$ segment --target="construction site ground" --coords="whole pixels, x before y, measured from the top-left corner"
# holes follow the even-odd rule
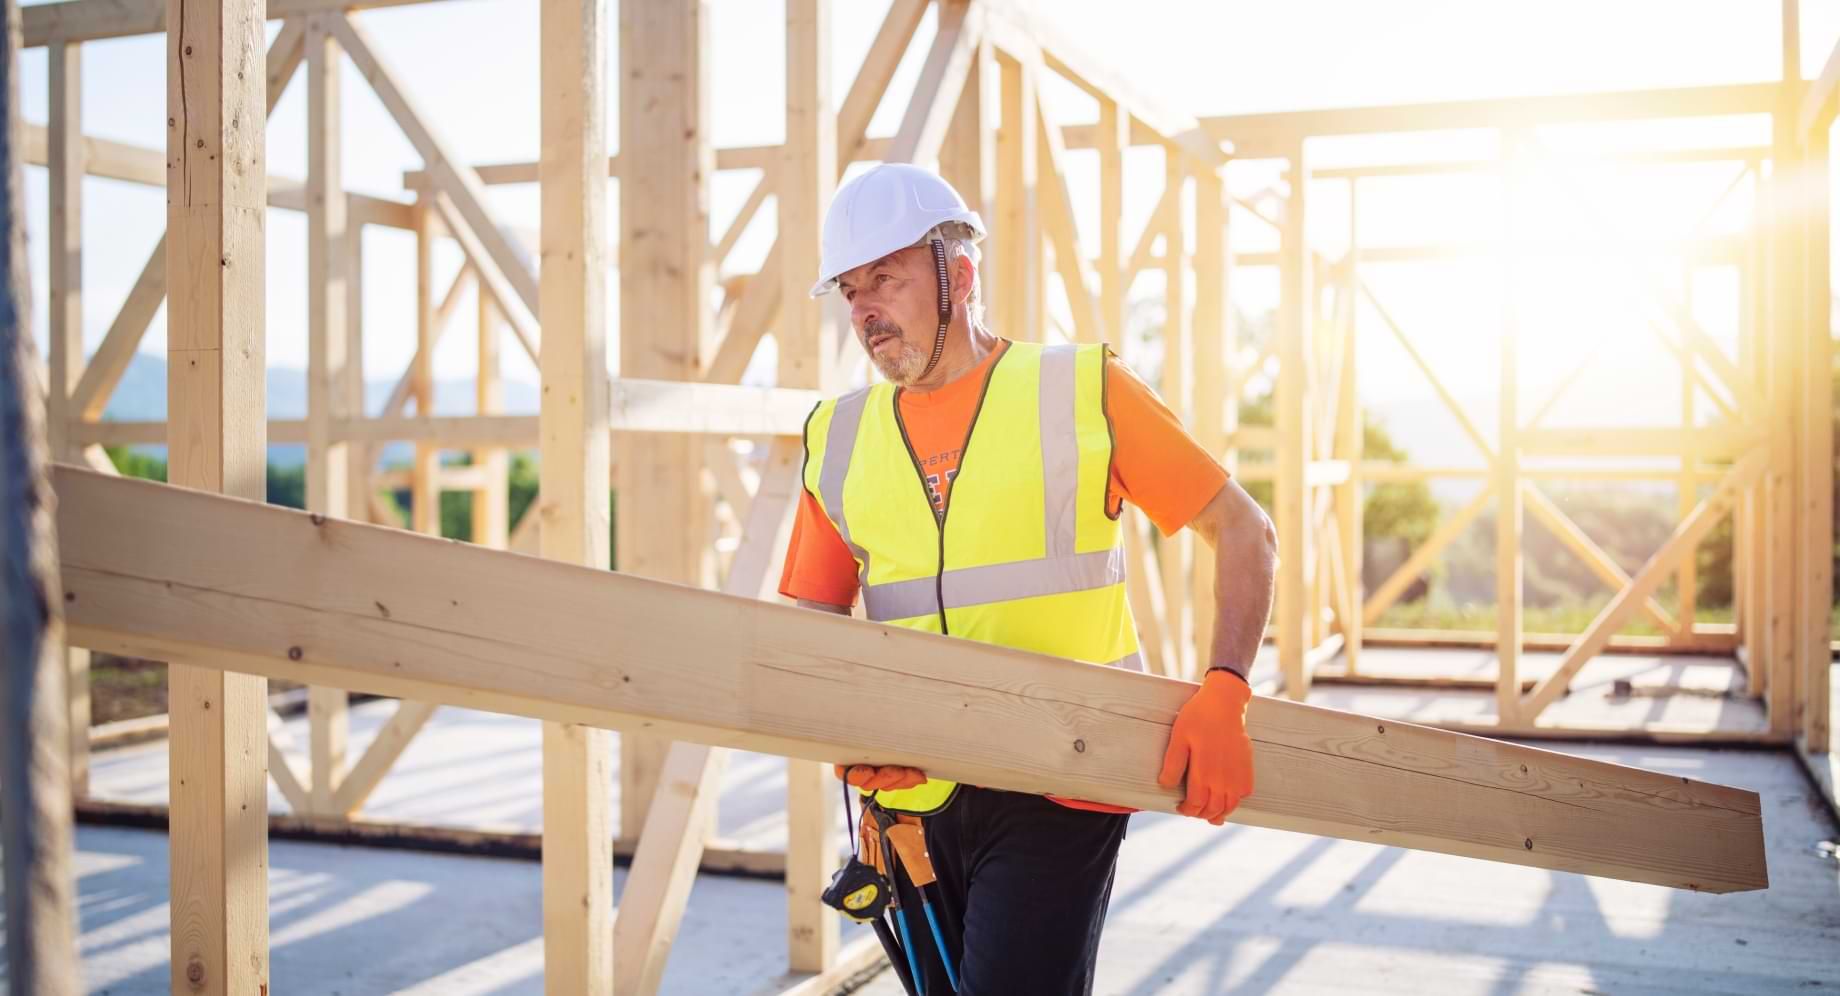
[[[1818,846],[1840,836],[1829,811],[1790,753],[1774,750],[1565,743],[1558,750],[1755,789],[1763,801],[1772,887],[1765,892],[1712,896],[1358,843],[1150,814],[1134,816],[1120,862],[1095,990],[1105,993],[1325,992],[1801,992],[1840,989],[1840,864]],[[502,994],[542,992],[541,871],[534,861],[276,840],[270,842],[271,973],[276,992]],[[539,726],[530,720],[443,707],[362,811],[365,819],[459,828],[535,831],[541,827]],[[112,995],[168,991],[167,840],[160,831],[91,824],[76,834],[85,991]],[[662,986],[667,993],[775,994],[797,979],[786,974],[784,890],[776,881],[705,873],[697,881]],[[1729,660],[1606,656],[1593,661],[1548,717],[1582,723],[1644,721],[1746,728],[1763,720],[1751,699],[1717,692],[1743,680]],[[785,846],[783,761],[737,753],[728,766],[717,831],[724,847],[773,852]],[[1310,701],[1402,719],[1454,719],[1490,713],[1492,694],[1446,690],[1321,686]],[[167,744],[162,740],[100,752],[92,760],[92,796],[101,800],[159,805],[167,799]],[[1367,649],[1361,669],[1378,673],[1459,672],[1465,655],[1492,670],[1488,652]],[[356,755],[395,707],[386,699],[353,706],[350,748]],[[305,718],[293,718],[277,737],[299,770],[305,770]],[[894,975],[885,971],[862,986],[865,993],[899,993]],[[1529,655],[1523,663],[1535,678],[1553,655]],[[1670,682],[1694,691],[1659,694]],[[845,944],[864,935],[848,925]]]

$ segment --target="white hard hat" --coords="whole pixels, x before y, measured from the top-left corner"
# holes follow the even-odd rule
[[[909,164],[883,163],[849,181],[836,193],[826,216],[823,233],[820,278],[809,292],[816,298],[836,288],[839,275],[915,244],[934,227],[955,222],[967,226],[975,243],[987,234],[983,223],[952,186],[935,173]]]

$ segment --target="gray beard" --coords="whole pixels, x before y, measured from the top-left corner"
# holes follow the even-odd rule
[[[863,333],[864,344],[873,336],[885,333],[891,333],[897,336],[900,347],[894,358],[886,358],[880,352],[870,352],[870,358],[885,379],[900,386],[908,386],[918,380],[925,370],[929,354],[924,353],[909,342],[900,328],[892,323],[878,321],[865,326]]]

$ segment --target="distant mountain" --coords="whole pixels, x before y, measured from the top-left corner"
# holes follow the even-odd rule
[[[105,420],[134,421],[157,421],[166,418],[167,365],[162,357],[139,352],[133,356],[103,415]],[[273,419],[303,419],[307,411],[306,371],[296,368],[271,368],[266,377],[268,415]],[[475,384],[471,379],[436,381],[434,411],[438,415],[470,415],[475,409]],[[536,414],[539,407],[540,388],[526,382],[508,379],[504,383],[505,412],[512,414]],[[365,387],[366,414],[377,415],[395,386],[395,380],[367,380]],[[270,445],[269,462],[286,467],[305,462],[304,447],[296,445]],[[385,447],[381,456],[385,464],[410,458],[411,446],[399,443]],[[150,451],[163,452],[164,447],[148,447]]]

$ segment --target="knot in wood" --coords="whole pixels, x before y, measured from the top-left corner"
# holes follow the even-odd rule
[[[187,980],[194,986],[198,986],[202,985],[205,973],[203,964],[195,959],[188,964],[187,970]]]
[[[1526,838],[1524,841],[1524,848],[1530,851],[1533,849],[1534,843],[1531,838]]]
[[[1074,749],[1076,752],[1083,753],[1087,747],[1083,739],[1076,739],[1073,744]]]
[[[298,646],[293,646],[288,649],[287,654],[290,660],[297,661],[301,660],[303,656],[302,648]]]

